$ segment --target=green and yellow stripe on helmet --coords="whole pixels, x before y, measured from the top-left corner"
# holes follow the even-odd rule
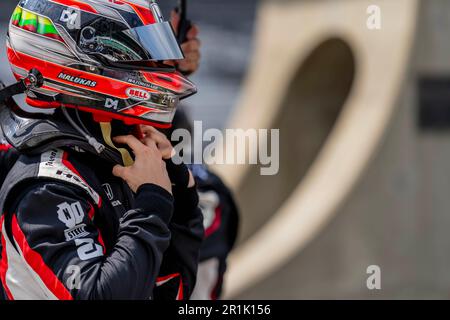
[[[32,32],[36,32],[38,23],[37,15],[31,12],[24,10],[22,10],[21,19],[20,17],[19,26],[21,28]]]
[[[36,14],[22,8],[18,6],[13,13],[11,20],[12,24],[21,28],[25,30],[45,36],[56,40],[63,41],[54,25],[53,24],[50,19]]]
[[[37,33],[45,36],[48,37],[56,39],[61,40],[61,38],[57,30],[53,24],[48,18],[40,16],[38,16],[38,22]]]
[[[17,6],[14,11],[11,19],[11,23],[16,26],[18,26],[22,15],[22,8],[18,6]]]

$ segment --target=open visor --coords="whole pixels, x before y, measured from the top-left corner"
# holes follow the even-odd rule
[[[185,58],[183,53],[178,43],[171,25],[169,22],[163,22],[142,26],[136,28],[128,29],[121,32],[126,36],[132,39],[140,45],[145,51],[150,60],[155,60],[159,61],[168,60],[181,60]]]
[[[83,51],[89,54],[99,54],[105,58],[115,63],[133,63],[136,67],[141,62],[152,61],[179,60],[184,59],[183,53],[178,43],[171,25],[169,22],[163,22],[151,24],[129,29],[125,29],[113,24],[109,24],[107,29],[98,26],[98,21],[90,26],[83,28],[80,35],[79,44]]]

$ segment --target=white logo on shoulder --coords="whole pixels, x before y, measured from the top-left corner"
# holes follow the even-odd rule
[[[39,168],[38,177],[44,177],[51,178],[71,183],[80,187],[84,189],[91,197],[97,205],[100,203],[100,197],[81,177],[64,165],[63,160],[64,151],[58,149],[54,149],[46,152],[41,155],[41,162]]]
[[[70,241],[79,238],[87,236],[89,233],[85,229],[86,225],[82,223],[84,218],[84,212],[80,202],[76,202],[71,204],[64,202],[57,206],[58,219],[66,225],[67,229],[64,231],[65,235],[66,241]]]

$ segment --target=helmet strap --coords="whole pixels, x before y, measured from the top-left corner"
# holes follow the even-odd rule
[[[14,96],[25,92],[30,89],[34,88],[38,88],[42,86],[44,82],[42,75],[37,69],[32,69],[26,78],[20,80],[16,83],[6,87],[0,89],[0,102],[6,101]]]
[[[116,150],[121,154],[123,163],[126,166],[130,166],[134,164],[134,161],[128,150],[124,148],[119,148],[115,146],[112,140],[111,133],[112,135],[112,130],[111,123],[109,122],[100,122],[100,126],[103,138],[106,144],[112,148]]]
[[[87,130],[82,124],[81,120],[80,123],[83,127],[84,128],[80,128],[71,117],[68,112],[65,106],[61,104],[61,109],[63,114],[68,121],[71,126],[82,135],[91,146],[95,149],[97,153],[101,153],[105,150],[105,146],[97,141]],[[76,110],[77,114],[78,117],[78,110]]]

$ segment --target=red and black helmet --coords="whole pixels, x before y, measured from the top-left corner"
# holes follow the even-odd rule
[[[56,108],[62,106],[76,108],[93,114],[96,121],[105,122],[117,119],[129,125],[138,124],[148,124],[160,127],[170,127],[179,100],[196,93],[196,86],[166,62],[184,58],[170,23],[164,20],[157,4],[152,0],[21,0],[15,10],[10,21],[7,43],[8,58],[15,76],[18,80],[26,78],[32,69],[36,69],[42,74],[44,82],[41,87],[31,88],[27,93],[27,103],[33,107],[44,108]]]

